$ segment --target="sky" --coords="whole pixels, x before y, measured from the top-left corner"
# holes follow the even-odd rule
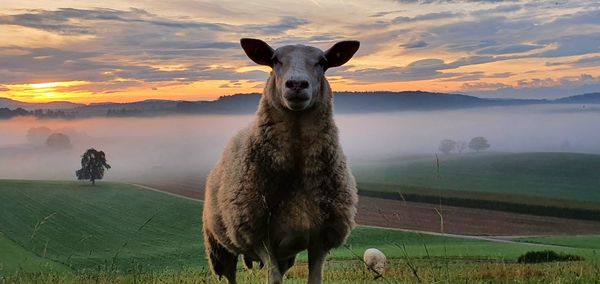
[[[245,55],[239,45],[240,37],[260,38],[275,47],[291,44],[313,45],[325,50],[338,41],[352,39],[361,41],[361,48],[350,62],[339,68],[328,70],[327,75],[335,91],[417,90],[469,94],[484,97],[513,98],[555,98],[600,90],[600,1],[587,1],[413,0],[344,1],[340,0],[279,1],[184,1],[180,0],[164,1],[138,0],[132,1],[77,1],[3,0],[0,4],[0,96],[27,102],[42,102],[63,100],[81,103],[138,101],[148,99],[211,100],[223,95],[261,91],[270,68],[255,65]]]

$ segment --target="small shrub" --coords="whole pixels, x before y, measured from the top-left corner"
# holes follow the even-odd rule
[[[530,251],[520,256],[517,261],[520,263],[537,263],[559,261],[581,261],[585,259],[580,256],[568,254],[560,253],[550,250],[545,250],[543,251]]]

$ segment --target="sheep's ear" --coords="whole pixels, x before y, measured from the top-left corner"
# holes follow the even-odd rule
[[[256,63],[262,65],[272,66],[274,50],[268,44],[261,40],[257,39],[246,38],[242,38],[240,41],[242,47],[249,58]]]
[[[325,52],[325,57],[327,61],[326,66],[325,64],[325,69],[332,67],[337,67],[342,65],[349,61],[359,48],[360,46],[360,41],[342,41],[337,43],[332,47]]]

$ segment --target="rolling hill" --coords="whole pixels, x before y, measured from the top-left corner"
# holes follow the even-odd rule
[[[600,175],[596,172],[600,165],[600,155],[569,153],[470,153],[459,155],[440,155],[438,172],[435,156],[420,156],[420,157],[391,159],[373,164],[357,164],[352,166],[358,181],[368,190],[393,191],[403,188],[408,193],[430,193],[439,192],[479,198],[501,199],[505,201],[518,201],[554,199],[557,204],[565,204],[569,202],[588,203],[586,206],[600,209]]]
[[[197,269],[207,266],[202,247],[200,214],[203,205],[199,202],[120,183],[100,182],[95,186],[82,182],[1,180],[0,185],[0,200],[7,200],[0,209],[0,246],[3,252],[0,256],[0,275],[17,270],[34,272],[38,271],[71,272],[80,273],[98,270],[130,271],[135,268],[141,271],[151,271]],[[498,243],[485,240],[461,238],[362,227],[354,230],[348,241],[348,246],[332,251],[330,258],[336,260],[353,259],[365,249],[374,246],[384,250],[390,259],[408,256],[415,257],[449,257],[471,259],[514,259],[520,254],[530,249],[531,245]],[[586,249],[565,249],[563,250],[590,255]],[[306,261],[306,253],[299,256],[299,261]],[[425,243],[429,250],[422,250]]]
[[[401,111],[424,111],[457,109],[481,107],[527,105],[542,104],[600,104],[600,93],[595,93],[572,96],[554,100],[530,99],[487,99],[459,94],[436,93],[417,91],[394,92],[381,91],[377,92],[336,92],[334,96],[336,113],[367,113]],[[0,98],[0,108],[14,109],[19,107],[28,110],[43,109],[62,110],[71,115],[78,117],[103,116],[114,114],[121,116],[152,116],[172,114],[250,114],[256,111],[260,94],[256,93],[223,96],[213,101],[184,101],[162,100],[148,100],[126,103],[115,103],[109,102],[86,105],[67,102],[36,103],[36,104],[21,102],[5,98]]]
[[[0,200],[6,201],[0,207],[0,282],[17,283],[158,283],[219,283],[208,270],[202,247],[200,213],[203,205],[199,202],[144,189],[128,184],[101,182],[94,186],[81,182],[53,181],[28,181],[0,180]],[[374,275],[365,269],[360,257],[365,248],[376,247],[385,252],[387,258],[384,279],[390,282],[433,282],[444,279],[452,283],[459,282],[480,283],[499,282],[529,283],[533,280],[542,283],[559,280],[565,283],[598,279],[596,244],[599,236],[548,238],[540,237],[518,241],[409,232],[369,227],[357,227],[352,233],[344,247],[332,251],[328,257],[323,281],[329,283],[380,283],[381,279],[373,279]],[[560,263],[560,271],[555,263],[532,265],[516,263],[516,259],[526,251],[548,249],[585,257],[586,261]],[[298,283],[305,282],[307,275],[306,253],[301,253],[296,264],[286,276],[287,282]],[[266,270],[248,272],[239,266],[238,278],[241,283],[264,283]],[[556,243],[561,246],[545,245]]]
[[[543,100],[506,100],[484,99],[472,96],[457,94],[436,93],[417,91],[408,91],[404,92],[334,92],[335,113],[369,113],[403,111],[424,111],[458,109],[464,108],[543,103]],[[177,112],[190,113],[228,114],[233,113],[249,114],[255,112],[260,98],[260,94],[241,94],[221,97],[217,100],[208,102],[180,102],[177,106]]]
[[[19,246],[36,255],[67,266],[74,271],[109,265],[119,269],[131,267],[137,262],[143,262],[146,268],[176,268],[203,264],[204,260],[199,253],[202,249],[201,242],[200,219],[201,205],[197,202],[172,197],[164,194],[142,190],[124,184],[102,183],[94,187],[85,183],[67,182],[4,181],[0,183],[0,199],[7,200],[0,209],[0,232]]]
[[[85,106],[84,104],[81,104],[64,101],[57,101],[45,103],[28,103],[10,99],[8,98],[4,98],[0,97],[0,108],[7,108],[11,109],[22,108],[29,111],[37,109],[59,110],[62,109],[73,109],[73,108]]]
[[[600,92],[595,92],[597,93],[591,93],[567,97],[555,100],[556,103],[580,104],[600,104]]]

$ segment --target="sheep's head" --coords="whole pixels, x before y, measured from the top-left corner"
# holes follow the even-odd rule
[[[385,260],[384,262],[380,262],[376,263],[373,267],[373,270],[377,271],[378,273],[383,274],[385,270]]]
[[[271,75],[275,85],[275,93],[270,95],[276,96],[275,100],[281,103],[283,107],[293,111],[305,110],[315,103],[319,97],[322,84],[325,79],[324,74],[328,68],[341,66],[350,60],[361,44],[357,41],[342,41],[337,43],[325,52],[315,47],[300,45],[289,45],[274,49],[262,40],[243,38],[241,44],[247,56],[257,64],[269,66],[273,69]]]

